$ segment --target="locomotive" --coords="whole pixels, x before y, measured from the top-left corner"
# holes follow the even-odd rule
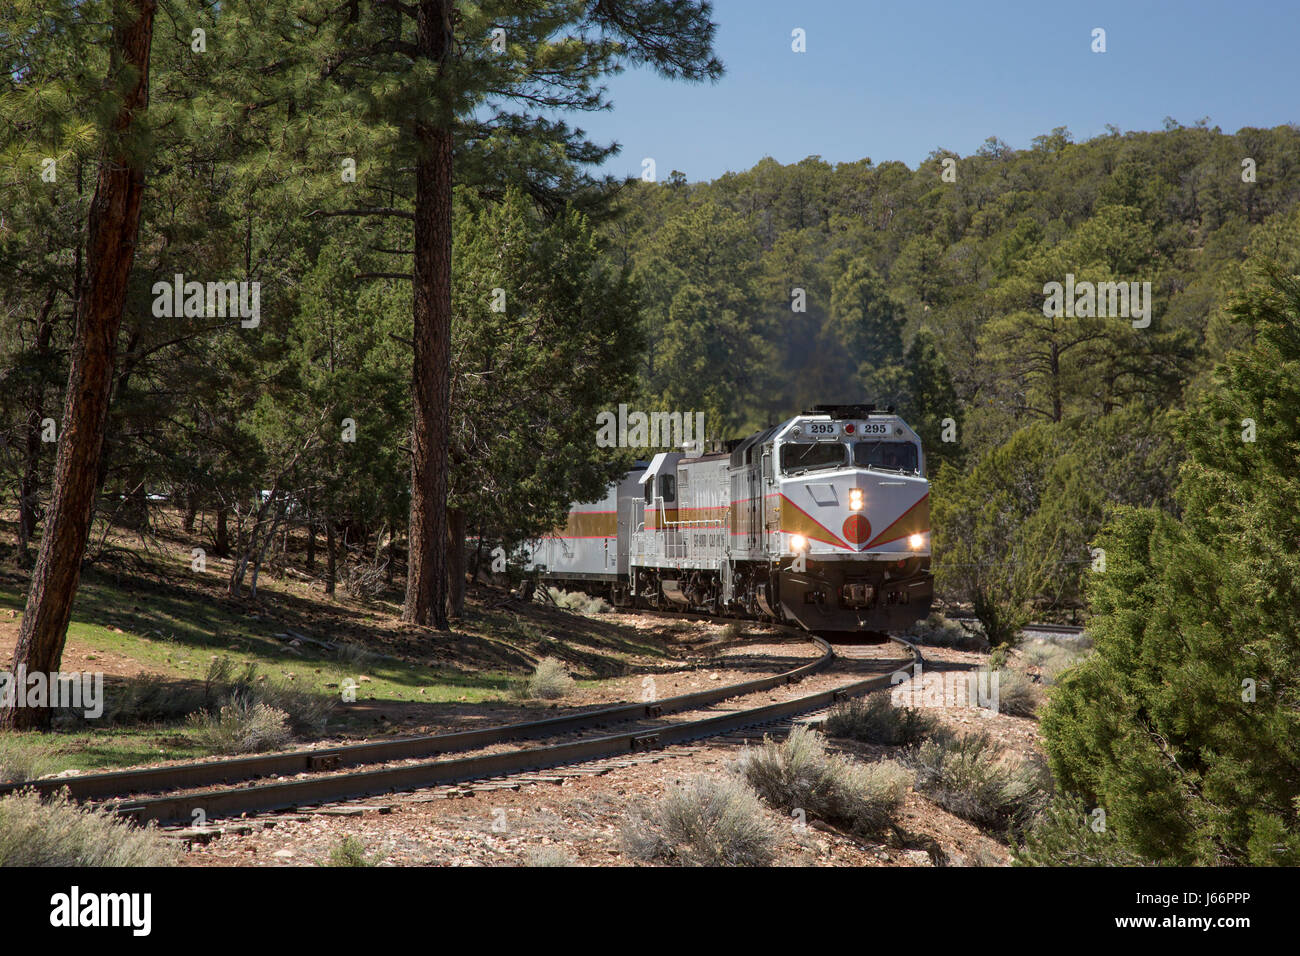
[[[789,623],[829,637],[901,631],[929,614],[934,592],[930,564],[929,489],[921,440],[892,408],[879,412],[874,405],[819,405],[784,422],[708,453],[696,442],[638,463],[596,502],[572,504],[564,526],[527,546],[528,566],[545,583],[607,596],[615,606],[684,610]]]

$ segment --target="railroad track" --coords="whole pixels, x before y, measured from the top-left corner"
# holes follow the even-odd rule
[[[258,756],[44,780],[0,786],[0,794],[31,789],[46,796],[65,789],[73,800],[99,802],[138,823],[178,824],[243,814],[286,810],[528,772],[654,750],[786,719],[890,685],[891,673],[788,700],[696,719],[536,746],[450,759],[419,759],[510,742],[577,733],[615,724],[658,719],[668,714],[701,710],[726,700],[797,683],[829,667],[835,653],[824,639],[799,633],[822,652],[817,659],[780,674],[666,699],[607,707],[572,715],[472,730]],[[907,641],[896,639],[913,657],[901,666],[921,661],[921,654]],[[264,783],[260,779],[313,773],[310,777]],[[372,767],[354,772],[336,772],[348,767]],[[419,762],[382,766],[415,759]]]

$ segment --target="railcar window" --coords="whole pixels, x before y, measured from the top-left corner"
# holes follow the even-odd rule
[[[662,475],[660,478],[660,494],[664,502],[671,502],[675,501],[676,480],[674,475]]]
[[[914,472],[918,470],[918,456],[916,446],[910,442],[862,441],[854,444],[854,464],[860,467],[875,467],[890,470]]]
[[[819,443],[802,443],[782,445],[780,450],[781,468],[782,473],[788,475],[801,471],[843,466],[846,464],[846,450],[843,444],[836,442],[821,442]]]

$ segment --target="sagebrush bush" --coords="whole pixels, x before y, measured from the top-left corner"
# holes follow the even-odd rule
[[[979,632],[973,632],[960,624],[945,617],[942,613],[933,612],[925,619],[914,624],[906,635],[915,642],[931,646],[969,650],[982,650],[988,646],[987,642]]]
[[[1081,797],[1058,795],[1025,827],[1023,843],[1012,847],[1014,865],[1037,866],[1127,866],[1144,865],[1144,861],[1127,847],[1113,830],[1105,825],[1105,819],[1090,811]]]
[[[214,753],[227,754],[249,754],[282,748],[292,740],[288,715],[283,711],[260,702],[253,702],[244,697],[234,696],[219,708],[216,714],[201,711],[191,716],[190,723],[196,729],[199,742]]]
[[[550,700],[562,698],[574,688],[574,680],[569,674],[563,662],[555,658],[547,657],[539,661],[533,673],[528,680],[525,687],[527,697]]]
[[[858,836],[874,836],[886,830],[896,818],[906,795],[911,775],[899,764],[889,760],[867,764],[827,753],[824,736],[800,724],[780,744],[767,738],[761,747],[746,752],[739,762],[739,770],[758,795],[771,805],[787,812],[802,808],[807,815],[841,827]]]
[[[835,705],[830,712],[824,725],[829,736],[847,738],[867,743],[891,746],[909,745],[936,732],[939,726],[936,718],[916,708],[896,706],[887,695],[874,695],[865,699],[855,699]]]
[[[256,663],[246,663],[237,673],[229,658],[219,658],[210,664],[206,684],[207,711],[212,714],[218,707],[236,699],[250,705],[260,703],[285,713],[294,732],[306,734],[322,732],[335,705],[335,699],[289,688],[259,674]]]
[[[5,734],[0,736],[0,783],[21,783],[38,778],[54,771],[57,766],[56,749],[53,745],[34,736],[16,736]]]
[[[612,610],[612,606],[601,597],[589,595],[579,591],[569,592],[553,587],[549,587],[548,592],[552,600],[558,607],[584,614],[607,613]]]
[[[1002,667],[993,672],[997,674],[997,695],[999,712],[1022,717],[1034,717],[1043,699],[1042,689],[1022,671],[1007,667]],[[980,686],[992,686],[991,672],[989,678],[980,678],[989,682]]]
[[[933,740],[922,744],[909,759],[916,773],[915,788],[941,807],[980,826],[993,830],[1019,830],[1041,808],[1047,797],[1048,782],[1042,768],[1025,762],[1008,759],[1004,748],[985,733],[968,733],[961,736]]]
[[[177,843],[160,836],[153,827],[139,828],[117,818],[107,811],[83,807],[69,801],[64,790],[43,802],[33,791],[25,791],[0,797],[0,867],[126,867],[175,865],[181,855]]]
[[[702,776],[669,790],[649,818],[634,815],[624,827],[621,836],[624,850],[636,859],[694,866],[764,866],[774,858],[777,839],[755,794],[739,780],[731,776],[713,777]]]

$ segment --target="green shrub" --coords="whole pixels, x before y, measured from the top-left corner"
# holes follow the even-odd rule
[[[1143,861],[1125,846],[1113,830],[1101,825],[1105,819],[1094,815],[1080,797],[1058,795],[1032,822],[1025,830],[1023,843],[1012,848],[1015,865],[1040,866],[1127,866],[1142,865]]]
[[[676,865],[725,866],[762,866],[771,862],[775,854],[776,836],[767,822],[760,802],[750,789],[733,777],[702,777],[668,791],[650,818],[634,815],[624,827],[621,836],[624,850],[639,860],[668,862]]]
[[[331,867],[375,867],[385,858],[385,854],[377,853],[372,856],[366,854],[364,845],[359,838],[350,835],[342,838],[331,847],[328,860],[324,865]]]
[[[758,794],[769,804],[786,812],[802,809],[809,817],[816,817],[859,836],[872,836],[881,833],[895,820],[908,790],[909,773],[893,760],[867,764],[827,753],[824,736],[800,724],[780,744],[766,738],[761,747],[746,753],[739,763],[741,773]]]
[[[0,867],[99,867],[169,866],[177,864],[181,851],[176,843],[161,836],[153,827],[139,828],[117,818],[107,811],[83,807],[69,801],[64,790],[44,802],[31,790],[0,797]]]

